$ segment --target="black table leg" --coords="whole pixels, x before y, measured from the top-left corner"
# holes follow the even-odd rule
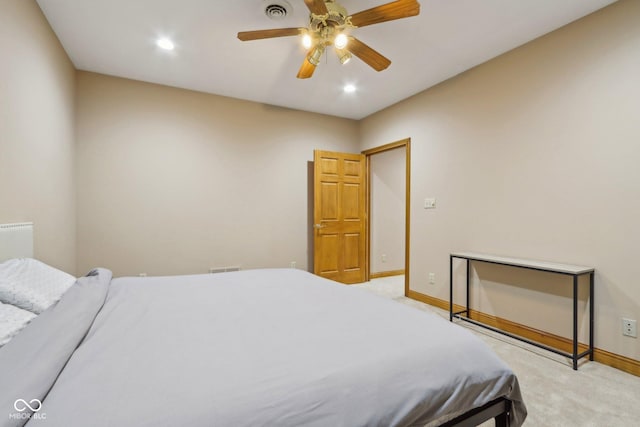
[[[470,311],[469,313],[470,305],[470,261],[468,258],[466,261],[466,316],[470,318]]]
[[[589,306],[590,304],[589,311],[590,311],[589,318],[590,327],[589,328],[589,349],[590,351],[589,360],[594,361],[594,272],[590,272],[590,287]]]
[[[453,260],[454,256],[450,256],[450,321],[453,321]]]
[[[578,276],[574,274],[573,279],[573,369],[577,371],[578,353]]]

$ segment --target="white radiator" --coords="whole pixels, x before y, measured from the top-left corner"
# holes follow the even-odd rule
[[[33,257],[33,223],[16,223],[12,224],[0,224],[0,262],[13,258]]]

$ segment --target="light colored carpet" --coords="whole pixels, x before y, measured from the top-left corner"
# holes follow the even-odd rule
[[[492,348],[509,365],[519,378],[524,400],[528,410],[528,415],[524,425],[530,427],[623,427],[640,426],[640,378],[601,364],[582,359],[576,372],[571,367],[569,359],[493,332],[460,321],[456,323],[471,330]],[[355,286],[421,310],[432,311],[448,319],[449,313],[432,306],[404,297],[404,276],[395,276],[376,280]],[[492,421],[482,425],[493,426]]]

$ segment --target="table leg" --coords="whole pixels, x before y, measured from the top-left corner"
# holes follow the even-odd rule
[[[590,272],[590,287],[589,306],[590,304],[589,311],[590,311],[589,318],[590,327],[589,328],[589,347],[590,353],[589,360],[594,361],[594,272]]]
[[[578,276],[574,274],[573,279],[573,369],[577,371],[577,367],[578,343]]]
[[[453,256],[450,256],[450,321],[453,321],[453,303],[454,305],[453,298]]]
[[[469,306],[470,308],[470,261],[468,258],[466,261],[466,316],[470,318]]]

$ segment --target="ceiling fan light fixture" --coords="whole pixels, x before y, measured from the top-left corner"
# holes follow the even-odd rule
[[[341,64],[344,65],[348,63],[351,59],[353,55],[349,52],[343,49],[337,49],[336,52],[340,61]]]
[[[348,38],[344,33],[340,33],[335,37],[334,42],[334,46],[338,49],[345,49],[348,43]]]
[[[323,45],[319,45],[317,46],[316,46],[308,57],[308,61],[313,65],[317,66],[319,63],[321,58],[324,51],[325,50]]]

